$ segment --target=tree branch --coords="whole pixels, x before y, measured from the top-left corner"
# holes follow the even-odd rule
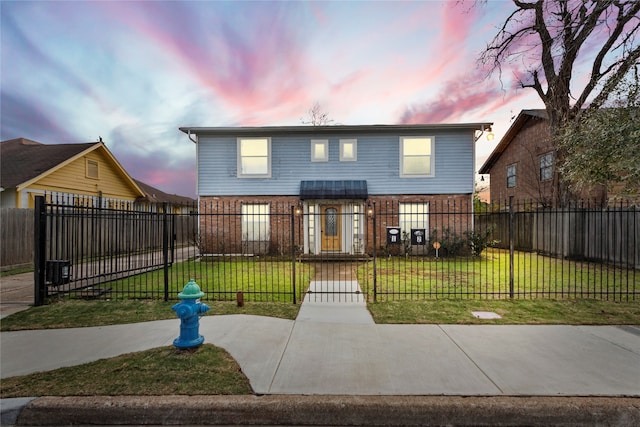
[[[618,11],[618,15],[615,27],[597,54],[592,67],[590,80],[588,82],[574,105],[574,109],[581,109],[595,88],[602,79],[608,73],[615,68],[617,62],[608,67],[604,72],[601,69],[605,58],[610,52],[627,24],[631,19],[636,18],[640,9],[640,2],[635,2],[629,3],[625,3],[615,2]],[[636,25],[625,38],[626,40],[638,31],[638,25]],[[621,76],[615,77],[620,80],[632,64],[629,64],[624,71]],[[631,4],[631,7],[625,14],[623,6]],[[599,94],[596,98],[601,98]],[[638,50],[636,47],[633,52]]]

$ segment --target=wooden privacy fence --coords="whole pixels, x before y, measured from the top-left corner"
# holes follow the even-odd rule
[[[637,207],[617,206],[605,208],[597,208],[581,205],[564,208],[542,208],[528,209],[523,205],[511,205],[511,213],[507,204],[497,212],[480,213],[476,215],[476,227],[482,228],[494,225],[493,237],[500,242],[495,247],[509,249],[510,233],[513,233],[514,250],[529,251],[554,257],[569,259],[601,262],[627,268],[640,269],[640,211]]]
[[[26,265],[33,264],[34,235],[34,209],[2,208],[0,212],[0,244],[1,248],[0,255],[0,266],[3,270]]]

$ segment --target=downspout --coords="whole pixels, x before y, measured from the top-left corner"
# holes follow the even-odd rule
[[[198,167],[198,156],[199,146],[197,142],[197,140],[192,137],[191,129],[188,129],[187,133],[188,137],[196,146],[196,194],[197,198],[198,210],[199,211],[200,206],[199,185],[199,181],[198,176],[199,178]],[[196,137],[197,139],[197,135],[195,135]],[[200,225],[198,225],[199,229]],[[198,232],[200,231],[198,228]]]
[[[480,129],[481,133],[477,138],[475,135],[475,131],[474,131],[472,147],[473,168],[472,181],[471,206],[471,231],[475,233],[475,205],[474,201],[476,192],[476,183],[475,179],[476,171],[475,173],[476,163],[476,143],[484,133],[484,125]]]
[[[197,140],[192,138],[191,129],[188,129],[188,133],[187,133],[189,138],[193,143],[197,144]]]

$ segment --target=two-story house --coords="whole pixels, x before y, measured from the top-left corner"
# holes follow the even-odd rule
[[[197,191],[202,222],[207,220],[207,214],[226,214],[240,216],[238,222],[215,226],[220,234],[201,238],[210,241],[204,251],[218,252],[223,246],[228,251],[246,252],[246,243],[259,241],[274,244],[270,231],[277,226],[279,215],[287,215],[293,207],[304,219],[302,229],[304,236],[303,250],[305,254],[337,253],[348,254],[362,253],[372,245],[365,218],[374,205],[385,206],[394,211],[394,217],[379,227],[396,225],[403,230],[418,227],[428,230],[436,225],[428,220],[440,202],[450,201],[459,208],[471,213],[474,188],[475,143],[478,133],[489,128],[492,123],[468,123],[470,124],[325,126],[230,127],[180,127],[197,146]],[[238,234],[242,236],[244,248],[237,239]],[[241,233],[234,233],[233,228],[240,229]]]

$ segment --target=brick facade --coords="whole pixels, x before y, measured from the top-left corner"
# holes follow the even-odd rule
[[[200,197],[200,249],[203,254],[261,254],[278,256],[291,255],[291,236],[293,235],[296,253],[302,253],[305,235],[304,224],[304,201],[299,200],[299,196],[254,196],[214,197]],[[375,210],[378,246],[385,246],[387,227],[400,225],[399,203],[429,203],[427,235],[436,235],[442,238],[446,235],[463,236],[472,226],[472,195],[408,195],[372,196],[362,202],[362,214],[366,229],[365,238],[365,253],[373,253],[373,222],[370,211]],[[269,242],[248,242],[242,236],[242,206],[249,204],[269,204]],[[291,221],[292,215],[294,219],[293,231]]]
[[[554,156],[554,168],[552,178],[547,180],[540,180],[540,158],[547,153],[556,153],[549,135],[548,120],[532,116],[523,126],[503,152],[491,169],[491,191],[490,195],[492,203],[500,203],[512,197],[516,200],[528,200],[537,201],[554,200],[557,196],[557,176]],[[507,187],[507,169],[511,164],[516,166],[516,183],[514,187]]]
[[[561,159],[552,140],[546,113],[534,110],[529,110],[521,113],[489,159],[492,165],[488,166],[490,177],[490,197],[492,204],[506,204],[512,196],[514,201],[548,206],[565,203],[572,199],[585,199],[597,202],[607,199],[603,188],[597,188],[592,191],[584,191],[578,194],[570,193],[568,189],[562,185],[558,169]],[[541,159],[548,154],[552,156],[552,163],[546,176],[541,170]],[[515,186],[508,187],[508,167],[515,167]],[[487,173],[485,164],[481,169],[481,173]],[[495,160],[490,159],[495,156]]]

